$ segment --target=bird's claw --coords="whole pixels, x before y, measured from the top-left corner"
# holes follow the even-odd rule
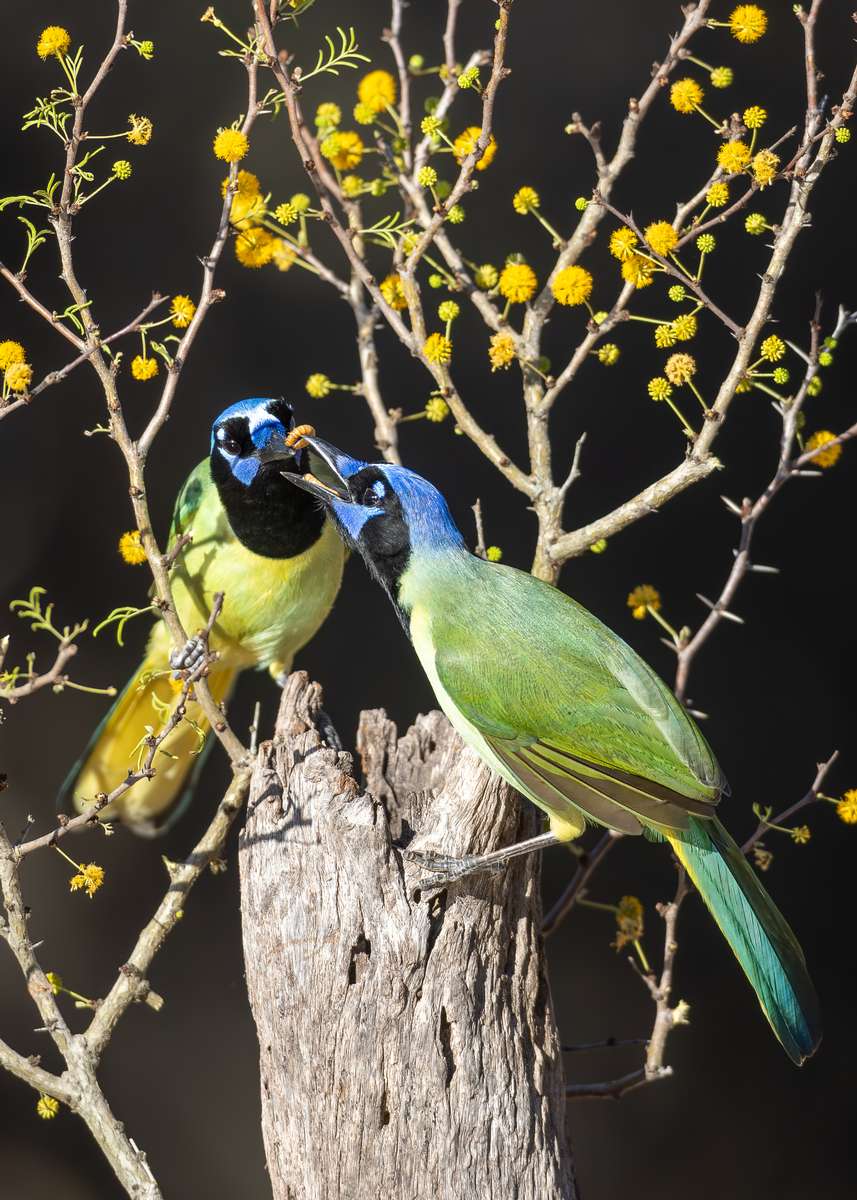
[[[456,881],[470,874],[480,872],[497,873],[505,870],[505,864],[501,862],[485,862],[483,856],[473,855],[458,858],[429,852],[412,851],[407,850],[404,857],[430,870],[430,873],[420,878],[419,885],[424,890],[443,886]]]
[[[202,638],[198,636],[189,638],[183,647],[177,650],[170,651],[169,662],[173,672],[173,678],[180,679],[182,671],[192,671],[198,668],[204,660],[206,655],[206,647]]]

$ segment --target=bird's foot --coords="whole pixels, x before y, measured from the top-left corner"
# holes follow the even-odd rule
[[[480,872],[498,873],[505,869],[505,862],[491,861],[491,856],[472,855],[461,857],[454,857],[427,852],[409,851],[404,852],[406,858],[428,869],[430,873],[422,877],[419,882],[420,888],[427,890],[454,882],[470,874]]]
[[[328,747],[339,752],[343,751],[344,747],[338,733],[329,716],[323,709],[319,709],[316,716],[316,724],[322,739]]]
[[[170,651],[169,662],[173,672],[173,678],[179,679],[182,672],[187,670],[192,671],[197,669],[203,661],[206,655],[206,645],[201,637],[195,636],[188,639],[184,646],[177,650]]]

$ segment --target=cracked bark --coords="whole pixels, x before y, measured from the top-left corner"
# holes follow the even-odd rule
[[[418,890],[419,869],[401,856],[400,845],[455,853],[487,851],[530,831],[531,812],[461,744],[441,713],[422,715],[402,738],[382,710],[362,713],[357,738],[366,787],[354,778],[351,755],[328,749],[318,729],[321,688],[296,672],[284,690],[274,741],[259,748],[239,854],[247,984],[260,1043],[263,1133],[274,1200],[463,1200],[475,1197],[527,1200],[575,1200],[576,1190],[567,1145],[561,1056],[541,943],[538,864],[525,857],[501,875],[476,875],[423,897]]]

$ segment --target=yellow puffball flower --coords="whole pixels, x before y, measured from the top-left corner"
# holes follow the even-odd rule
[[[146,561],[146,553],[142,545],[140,531],[136,529],[122,534],[118,542],[118,550],[123,561],[130,565],[140,565]]]
[[[540,198],[538,193],[533,187],[525,186],[519,189],[515,194],[512,201],[515,212],[521,215],[525,215],[539,208],[540,206]]]
[[[433,333],[428,337],[423,346],[423,353],[430,363],[445,365],[451,361],[452,351],[452,341],[444,335],[439,333]]]
[[[846,144],[851,140],[851,131],[849,127],[841,126],[835,130],[834,136],[837,143]]]
[[[258,269],[270,262],[273,256],[275,239],[268,231],[260,227],[252,226],[241,231],[235,239],[235,257],[241,265],[249,269]]]
[[[695,359],[691,355],[684,353],[677,353],[670,356],[667,360],[664,368],[665,374],[670,383],[676,386],[681,386],[689,382],[696,372],[697,366]]]
[[[153,122],[148,118],[130,114],[128,119],[131,128],[126,135],[127,140],[132,144],[140,146],[146,145],[151,139],[153,132]]]
[[[13,362],[5,369],[4,378],[9,390],[16,392],[22,392],[26,391],[32,380],[33,371],[31,366],[25,362]]]
[[[449,414],[450,410],[448,405],[444,399],[440,396],[432,396],[427,402],[424,410],[426,418],[431,422],[435,423],[439,423],[445,420]]]
[[[449,322],[455,320],[460,312],[460,306],[453,300],[448,300],[441,302],[438,308],[438,315],[441,320],[445,322]]]
[[[678,233],[669,221],[660,221],[649,225],[645,230],[644,236],[647,243],[654,252],[664,257],[678,244]]]
[[[608,247],[610,254],[621,262],[625,262],[635,254],[635,249],[638,243],[637,235],[627,226],[623,226],[611,233]]]
[[[651,399],[657,401],[662,401],[668,399],[672,394],[672,387],[666,378],[662,377],[654,377],[647,383],[647,391]]]
[[[262,218],[265,213],[265,202],[263,197],[258,193],[236,194],[233,198],[230,210],[230,222],[235,229],[246,229]]]
[[[41,32],[36,48],[38,56],[44,61],[51,55],[63,55],[68,52],[71,42],[70,33],[61,26],[48,26]]]
[[[777,334],[772,334],[762,341],[759,350],[760,356],[768,362],[777,362],[785,356],[786,352],[786,346],[783,340]]]
[[[768,225],[765,216],[760,213],[750,213],[745,220],[745,230],[752,235],[760,235],[768,229]]]
[[[177,328],[186,328],[190,323],[196,311],[196,306],[189,296],[183,295],[175,295],[172,300],[170,310],[173,325]]]
[[[26,361],[26,352],[21,344],[11,340],[0,341],[0,370],[4,370],[14,363],[22,363]]]
[[[244,198],[259,195],[261,186],[258,177],[252,172],[242,169],[237,172],[236,181],[236,188],[233,199],[240,197]],[[228,177],[222,181],[221,194],[224,198],[230,181]]]
[[[341,184],[343,193],[346,198],[355,199],[363,193],[364,187],[364,182],[360,177],[353,174],[350,174],[343,177]]]
[[[836,805],[837,816],[846,824],[857,824],[857,789],[850,789],[844,793],[842,797]]]
[[[710,74],[711,83],[715,87],[721,89],[731,86],[734,76],[732,68],[725,66],[718,66],[713,69]]]
[[[802,845],[808,843],[811,838],[811,829],[805,824],[791,829],[790,834],[793,841],[797,844]]]
[[[812,463],[824,469],[835,465],[842,453],[842,446],[840,442],[829,446],[829,443],[834,442],[836,435],[829,430],[821,430],[812,434],[805,444],[804,451],[816,451],[812,455]]]
[[[332,102],[322,102],[317,108],[315,116],[315,123],[318,128],[329,128],[338,126],[341,121],[342,115],[340,106]]]
[[[697,329],[697,319],[695,315],[691,314],[682,314],[673,320],[672,325],[673,332],[678,340],[683,341],[691,340],[696,335]]]
[[[717,158],[718,165],[728,174],[735,174],[744,170],[750,162],[751,154],[749,147],[743,142],[739,140],[732,140],[724,143],[718,151]]]
[[[249,141],[247,137],[241,130],[229,128],[219,130],[213,141],[213,151],[216,157],[230,164],[238,162],[245,157],[249,150]]]
[[[395,79],[390,73],[384,70],[375,70],[363,77],[358,84],[357,93],[360,102],[370,107],[375,112],[380,112],[395,103],[397,92]]]
[[[486,559],[491,562],[498,562],[502,560],[502,549],[495,545],[493,545],[486,548]]]
[[[297,209],[290,202],[284,202],[276,207],[274,211],[274,216],[278,223],[286,227],[297,220],[299,215]]]
[[[755,180],[761,188],[768,186],[776,177],[781,158],[772,151],[766,149],[757,153],[752,161],[752,169]]]
[[[327,136],[322,142],[320,148],[322,155],[330,161],[333,166],[340,170],[351,170],[359,165],[362,159],[364,151],[364,144],[359,135],[353,131],[335,131]]]
[[[320,399],[326,397],[332,389],[333,385],[331,380],[324,373],[316,373],[308,377],[305,386],[307,393],[313,398]]]
[[[460,166],[469,154],[476,149],[481,130],[480,126],[472,126],[465,129],[455,140],[453,144],[454,156]],[[494,159],[497,148],[496,141],[492,133],[485,150],[476,165],[478,170],[482,171],[486,169]]]
[[[54,1118],[58,1113],[60,1106],[59,1102],[54,1098],[45,1094],[40,1094],[39,1098],[36,1105],[36,1113],[42,1119],[49,1120]]]
[[[132,175],[132,167],[130,162],[126,160],[119,160],[114,162],[112,168],[114,176],[121,181],[126,181]]]
[[[436,169],[428,165],[420,168],[417,174],[417,181],[420,186],[426,188],[434,187],[438,180]]]
[[[391,273],[384,278],[379,286],[381,294],[389,307],[396,311],[404,310],[407,306],[407,301],[402,284],[401,276],[397,273]]]
[[[604,343],[596,352],[596,356],[602,365],[611,366],[615,365],[619,360],[621,352],[619,346],[613,343]]]
[[[94,863],[79,864],[79,871],[70,879],[69,884],[70,891],[74,892],[81,889],[85,890],[89,898],[93,898],[95,893],[103,884],[105,873],[102,867]]]
[[[480,265],[476,270],[474,276],[474,281],[477,287],[483,290],[489,291],[497,285],[499,277],[499,273],[495,265],[489,263]]]
[[[645,584],[636,586],[629,594],[626,601],[627,605],[632,611],[633,619],[642,620],[648,615],[648,610],[661,611],[661,595],[652,585]]]
[[[509,333],[499,332],[491,336],[488,354],[492,372],[502,369],[507,369],[516,357],[514,339]]]
[[[571,265],[561,270],[556,274],[551,283],[551,291],[556,300],[563,305],[572,306],[581,304],[587,300],[592,292],[593,278],[589,271],[577,265]]]
[[[353,107],[353,116],[355,121],[362,126],[370,125],[375,121],[378,114],[374,108],[369,104],[359,103]]]
[[[648,259],[639,254],[634,254],[622,262],[621,271],[622,276],[625,281],[633,284],[635,288],[641,289],[652,284],[656,266]]]
[[[158,373],[158,363],[156,358],[142,355],[137,355],[132,359],[131,366],[131,372],[133,377],[139,381],[146,381],[155,377]]]
[[[767,119],[767,113],[765,109],[757,105],[753,105],[744,110],[742,119],[745,126],[750,129],[760,129]]]
[[[271,260],[276,268],[282,272],[288,271],[294,264],[298,256],[296,251],[292,244],[284,239],[280,238],[274,238],[272,248]]]
[[[699,83],[691,77],[686,77],[674,83],[670,91],[670,101],[672,105],[679,113],[686,114],[694,112],[703,99],[704,92]]]
[[[712,207],[721,207],[727,205],[729,198],[729,189],[727,184],[721,180],[713,183],[706,193],[705,200],[706,204]]]
[[[299,192],[291,196],[289,201],[297,210],[300,215],[305,212],[310,208],[311,204],[310,198],[307,194]]]
[[[671,323],[663,323],[656,326],[654,333],[654,338],[656,346],[661,349],[670,348],[674,345],[677,340],[674,328]]]
[[[764,10],[753,4],[744,4],[736,7],[730,15],[728,23],[731,35],[744,44],[750,44],[755,42],[763,36],[767,28],[767,16]]]
[[[499,277],[498,287],[501,295],[512,303],[525,303],[531,298],[537,288],[537,278],[531,267],[525,263],[510,263],[504,268]]]

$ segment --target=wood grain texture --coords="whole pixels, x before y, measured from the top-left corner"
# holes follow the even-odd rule
[[[524,858],[503,875],[473,875],[439,892],[420,894],[418,867],[402,857],[400,846],[457,853],[490,851],[528,831],[517,799],[458,739],[439,712],[420,717],[402,738],[382,711],[362,713],[357,739],[366,787],[355,781],[351,756],[327,747],[317,726],[322,691],[302,673],[295,673],[284,690],[274,741],[259,748],[239,854],[247,985],[260,1043],[263,1133],[274,1200],[574,1200],[576,1192],[566,1141],[562,1064],[539,934],[538,864]]]

